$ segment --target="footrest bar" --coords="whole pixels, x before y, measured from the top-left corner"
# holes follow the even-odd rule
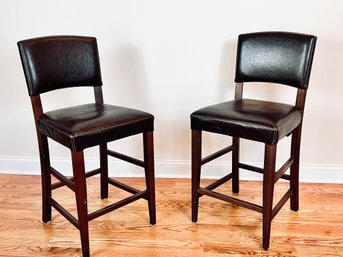
[[[51,199],[51,205],[62,215],[71,223],[78,229],[79,229],[79,224],[78,220],[63,207],[56,201],[53,199]]]
[[[281,178],[286,180],[290,180],[290,175],[286,174],[284,174],[287,170],[293,163],[293,159],[289,159],[275,174],[275,180],[273,181],[277,182],[277,180]],[[252,171],[258,173],[262,174],[264,173],[264,169],[254,166],[242,163],[240,163],[238,164],[239,168],[240,168]]]
[[[254,166],[242,163],[239,163],[238,166],[240,168],[248,170],[259,173],[263,174],[264,172],[265,171],[261,168]]]
[[[232,178],[232,173],[229,174],[218,180],[217,180],[211,184],[206,187],[205,188],[205,189],[210,190],[212,190],[218,187],[226,182]]]
[[[142,191],[137,189],[136,189],[123,183],[118,181],[111,178],[108,178],[108,183],[114,186],[116,186],[116,187],[133,194],[139,193]]]
[[[62,182],[57,182],[51,185],[52,189],[53,190],[61,187],[66,185],[72,190],[74,191],[73,188],[69,187],[72,185],[70,183],[74,182],[74,178],[72,177],[68,178],[66,177],[62,174],[52,167],[51,168],[51,174],[55,176],[55,177],[61,181]],[[101,172],[100,168],[98,168],[93,170],[85,173],[86,177],[90,177],[98,174]],[[69,182],[68,183],[65,179],[69,180]],[[68,186],[68,184],[69,184],[71,185]],[[57,173],[57,177],[56,175]]]
[[[145,165],[143,161],[132,157],[118,152],[113,151],[108,149],[107,152],[107,154],[111,156],[122,160],[130,163],[144,168]]]
[[[295,159],[291,158],[285,162],[285,163],[275,174],[274,184],[275,183],[281,178],[286,179],[287,179],[287,176],[285,176],[285,173],[293,163]]]
[[[283,206],[291,196],[292,195],[292,191],[290,188],[285,194],[275,206],[272,211],[272,220],[276,215],[279,211],[280,211]]]
[[[263,211],[263,207],[249,202],[232,197],[219,193],[208,190],[204,188],[199,188],[198,191],[198,193],[212,197],[226,202],[235,204],[251,210],[256,211],[262,213]]]
[[[206,157],[201,160],[201,165],[205,165],[204,164],[213,160],[231,151],[236,147],[232,145],[230,146],[229,146],[210,155]]]
[[[68,178],[52,167],[50,167],[50,173],[56,178],[61,182],[58,182],[51,185],[52,189],[52,190],[60,187],[65,186],[69,187],[73,192],[74,190],[74,184],[72,180],[72,178]]]
[[[88,219],[89,221],[101,216],[112,211],[128,204],[137,200],[141,198],[145,198],[147,193],[147,191],[141,191],[141,192],[134,194],[134,195],[117,202],[107,206],[103,208],[93,212],[88,215]]]

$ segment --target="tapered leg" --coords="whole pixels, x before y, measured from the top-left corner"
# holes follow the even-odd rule
[[[100,164],[101,173],[100,174],[100,180],[101,194],[101,198],[104,199],[108,198],[108,161],[107,148],[107,144],[104,144],[99,146]]]
[[[301,132],[301,125],[299,125],[299,126],[293,133],[292,138],[291,151],[291,155],[294,160],[294,161],[290,169],[290,185],[292,192],[291,199],[290,204],[291,202],[291,210],[296,211],[298,211],[299,207],[299,170],[300,154]]]
[[[72,152],[72,162],[75,185],[75,193],[77,209],[78,218],[80,235],[81,239],[82,251],[83,257],[90,257],[89,242],[88,216],[87,199],[86,178],[85,174],[84,157],[83,151],[78,152]]]
[[[237,137],[233,137],[233,146],[235,147],[233,151],[232,152],[232,192],[235,193],[239,193],[239,166],[238,168],[239,160],[239,138]]]
[[[201,131],[197,130],[192,130],[192,183],[192,221],[197,223],[198,215],[199,196],[198,191],[197,191],[200,185],[201,165],[201,150],[202,138]]]
[[[48,142],[47,137],[42,134],[38,132],[38,137],[40,156],[41,171],[42,193],[42,219],[45,224],[51,220],[51,214],[52,210],[51,203],[51,190],[52,192],[51,185],[50,164],[50,158],[49,153]]]
[[[152,225],[156,224],[156,214],[155,193],[155,186],[154,165],[154,151],[153,132],[148,131],[150,132],[144,132],[143,134],[144,154],[145,172],[146,182],[146,186],[148,194],[148,206],[149,210],[150,224]]]
[[[262,245],[265,250],[269,249],[270,236],[272,216],[273,201],[274,185],[275,170],[276,154],[276,145],[265,145],[264,173],[263,178],[263,240],[262,238],[263,243]]]

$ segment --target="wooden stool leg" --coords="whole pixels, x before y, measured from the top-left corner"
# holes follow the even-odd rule
[[[101,199],[105,199],[108,198],[108,161],[107,148],[107,144],[104,144],[99,146],[100,164],[100,170],[101,168],[100,177],[100,186],[101,190],[100,195],[101,193]]]
[[[201,131],[197,130],[192,130],[192,220],[193,222],[197,222],[198,216],[199,196],[198,191],[197,191],[200,185],[201,165],[201,152],[202,136]]]
[[[290,202],[291,206],[291,210],[296,211],[298,211],[299,207],[299,170],[300,154],[301,132],[301,125],[299,125],[299,126],[293,133],[292,138],[291,151],[291,155],[294,160],[293,164],[290,168],[290,187],[292,191],[291,200]]]
[[[51,214],[52,210],[51,203],[52,192],[51,186],[50,163],[50,159],[47,136],[45,136],[39,132],[37,132],[38,138],[39,147],[40,155],[41,175],[42,189],[42,219],[45,224],[51,220]]]
[[[72,162],[74,178],[75,191],[78,219],[80,235],[81,240],[82,250],[83,257],[90,257],[89,242],[88,216],[87,199],[87,194],[86,181],[84,161],[84,157],[83,150],[79,152],[72,152]]]
[[[263,243],[262,246],[264,250],[268,250],[270,241],[271,222],[273,217],[272,216],[273,201],[274,185],[275,170],[276,154],[276,145],[265,145],[265,157],[264,164],[263,187],[263,240],[262,238]]]
[[[233,151],[232,152],[232,192],[235,193],[239,193],[239,165],[238,167],[239,161],[239,138],[235,137],[233,137],[233,146],[235,147]]]
[[[154,165],[154,153],[153,132],[148,131],[150,132],[144,132],[143,134],[144,156],[145,172],[146,182],[146,186],[148,194],[148,206],[149,210],[150,224],[152,225],[156,224],[156,213],[155,192],[155,186]]]

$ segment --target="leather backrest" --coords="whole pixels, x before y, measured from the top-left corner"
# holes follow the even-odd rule
[[[313,58],[317,38],[312,35],[284,32],[258,32],[239,35],[238,39],[235,82],[267,82],[278,83],[300,88],[306,89],[308,85]]]
[[[85,86],[102,86],[99,58],[96,39],[92,37],[70,36],[51,36],[29,39],[18,42],[19,51],[30,96],[38,95],[52,90],[70,87]]]

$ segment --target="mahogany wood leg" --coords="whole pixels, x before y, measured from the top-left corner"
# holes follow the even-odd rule
[[[233,146],[235,146],[235,147],[232,152],[232,192],[235,193],[239,193],[239,169],[238,165],[239,161],[239,138],[235,137],[233,137]]]
[[[149,210],[150,224],[152,225],[156,224],[156,213],[155,192],[155,186],[154,165],[154,151],[153,132],[148,131],[150,132],[144,132],[143,134],[144,154],[145,172],[146,182],[146,186],[148,194],[148,206]]]
[[[264,250],[268,250],[270,241],[270,236],[272,216],[273,201],[274,185],[275,170],[276,154],[276,145],[267,145],[266,143],[265,148],[264,170],[263,179],[263,233],[262,246]]]
[[[83,151],[78,152],[72,152],[72,159],[73,173],[75,180],[75,193],[77,210],[79,227],[83,257],[90,257],[89,240],[88,217],[87,199],[86,178],[85,174],[84,157]]]
[[[107,148],[107,144],[104,144],[99,146],[100,164],[101,173],[100,174],[100,180],[101,194],[101,198],[104,199],[108,198],[108,161]]]
[[[51,185],[50,162],[49,150],[48,145],[48,141],[47,137],[40,133],[38,133],[38,138],[40,154],[41,173],[42,191],[42,219],[45,224],[51,220],[51,215],[52,211],[51,202],[52,193]]]
[[[201,131],[197,130],[192,130],[192,221],[197,223],[198,215],[199,196],[198,191],[197,191],[200,185],[201,163],[201,150],[202,136]]]
[[[291,150],[291,154],[294,160],[293,164],[290,168],[290,187],[292,191],[291,199],[290,203],[291,207],[291,210],[296,211],[298,211],[299,207],[299,170],[300,154],[301,132],[301,125],[299,125],[299,127],[293,132],[292,139]]]

